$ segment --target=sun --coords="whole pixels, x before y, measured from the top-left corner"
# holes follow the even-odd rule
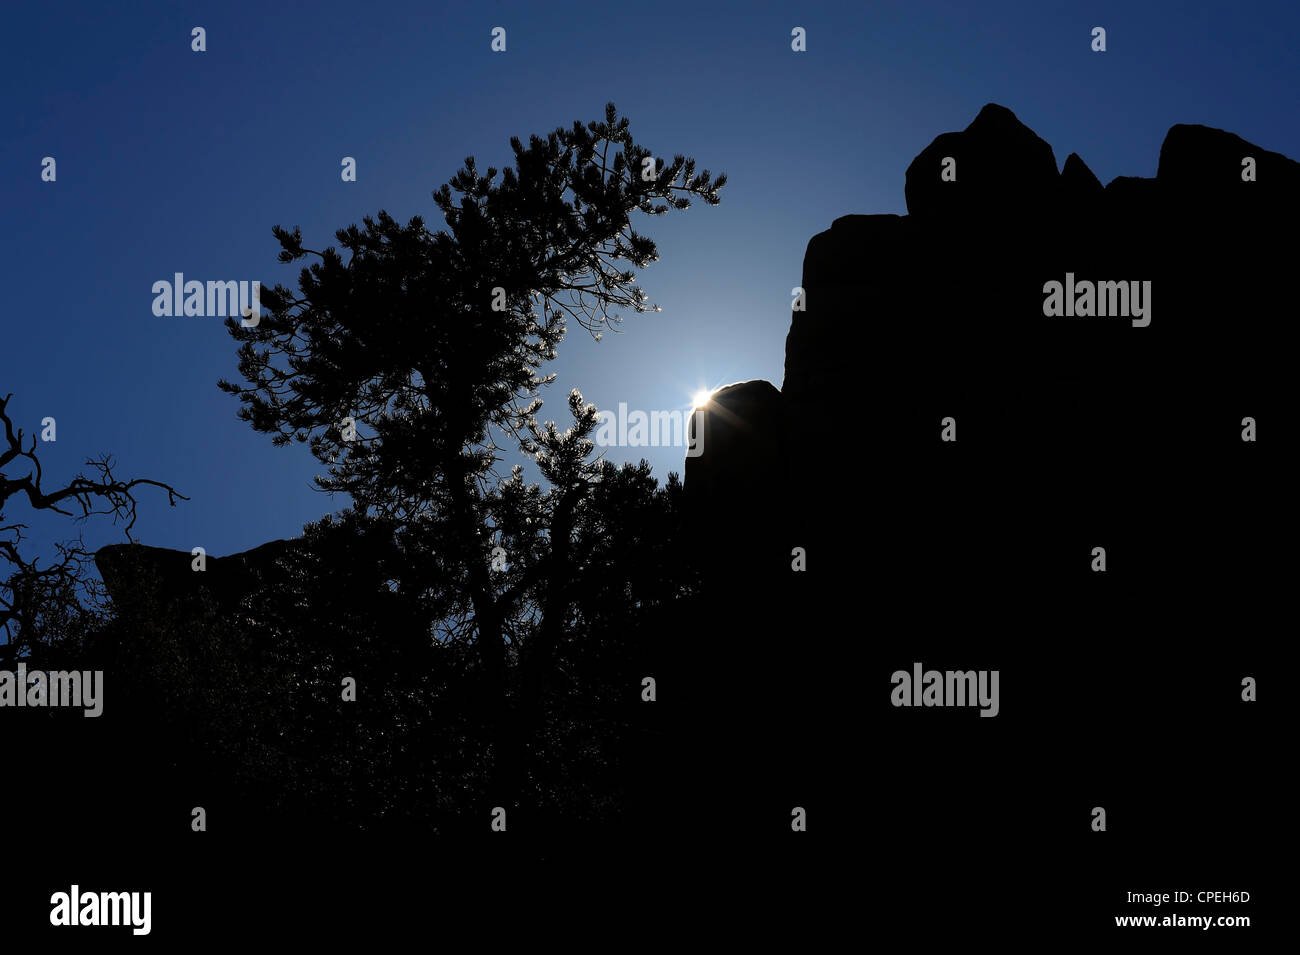
[[[692,408],[697,409],[702,407],[709,402],[712,396],[712,391],[708,390],[701,390],[694,395],[692,401]]]

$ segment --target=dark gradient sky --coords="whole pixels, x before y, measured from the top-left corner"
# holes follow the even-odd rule
[[[904,171],[936,134],[965,127],[985,102],[1003,103],[1053,146],[1059,163],[1076,150],[1104,183],[1119,175],[1154,176],[1161,140],[1172,123],[1194,122],[1226,128],[1266,148],[1300,158],[1296,40],[1300,10],[1294,3],[898,3],[387,3],[15,5],[5,11],[2,46],[5,306],[0,351],[0,394],[14,392],[11,413],[30,433],[47,414],[58,419],[58,442],[41,446],[48,485],[71,477],[87,454],[112,451],[123,475],[170,481],[193,500],[174,509],[146,491],[136,534],[147,543],[220,555],[299,533],[303,523],[345,505],[309,489],[318,466],[304,447],[278,448],[235,418],[236,400],[216,390],[218,377],[237,379],[234,345],[217,318],[154,318],[150,285],[179,271],[198,279],[254,279],[294,286],[299,265],[279,265],[271,225],[300,226],[309,248],[334,243],[333,232],[383,208],[402,221],[419,213],[435,231],[442,224],[430,196],[473,153],[481,168],[509,161],[508,139],[600,117],[609,99],[630,119],[635,137],[662,157],[681,151],[730,178],[722,203],[639,223],[660,245],[661,260],[639,276],[661,314],[629,315],[622,331],[597,344],[576,329],[560,353],[542,417],[567,418],[563,395],[575,385],[601,408],[681,409],[699,387],[759,376],[781,383],[790,301],[808,239],[848,213],[903,213]],[[844,348],[871,348],[871,323],[922,320],[919,315],[844,315]],[[681,448],[610,449],[612,459],[649,459],[660,477],[681,468]],[[109,525],[87,527],[90,545],[122,539]],[[340,182],[342,156],[357,157],[359,182]],[[190,28],[206,27],[208,52],[190,52]],[[492,27],[507,28],[508,52],[489,51]],[[1091,28],[1108,30],[1108,53],[1090,51]],[[40,160],[57,158],[58,182],[40,182]],[[808,52],[789,49],[793,26],[807,28]],[[68,526],[31,520],[37,540]]]

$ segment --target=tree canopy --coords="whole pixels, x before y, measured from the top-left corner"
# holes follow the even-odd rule
[[[695,161],[679,154],[667,165],[634,140],[611,102],[602,120],[512,142],[515,168],[479,170],[474,158],[432,195],[447,226],[433,233],[418,215],[403,226],[383,211],[336,233],[339,249],[311,250],[298,229],[275,228],[282,263],[316,259],[299,273],[297,293],[279,284],[263,293],[264,317],[252,328],[228,319],[245,385],[219,382],[242,403],[238,415],[277,444],[306,443],[325,468],[317,486],[352,498],[352,523],[381,520],[406,558],[408,570],[390,583],[425,600],[432,637],[473,644],[483,693],[497,702],[494,757],[498,791],[518,793],[529,744],[543,724],[542,706],[573,635],[609,627],[612,613],[626,626],[638,610],[672,598],[690,585],[681,555],[663,561],[682,486],[674,474],[662,490],[644,465],[618,467],[592,456],[596,411],[576,389],[568,395],[569,428],[538,423],[542,387],[555,379],[541,369],[555,355],[571,320],[597,337],[621,320],[618,309],[653,310],[633,271],[658,259],[655,242],[633,229],[632,216],[688,209],[693,198],[715,206],[727,177],[695,172]],[[526,483],[520,459],[532,459],[549,487]],[[496,469],[513,457],[508,475]]]

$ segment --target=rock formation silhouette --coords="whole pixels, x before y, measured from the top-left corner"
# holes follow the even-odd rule
[[[276,573],[276,560],[296,544],[291,540],[274,540],[245,551],[223,557],[206,555],[204,571],[193,570],[194,556],[188,552],[133,543],[108,545],[96,552],[95,561],[109,595],[116,601],[137,599],[142,595],[156,598],[180,620],[190,617],[205,597],[211,600],[218,614],[227,616],[235,613],[240,603],[265,575]]]
[[[1010,452],[1032,435],[1037,473],[973,476],[994,499],[1056,493],[1050,476],[1087,459],[1096,439],[1119,453],[1135,473],[1201,442],[1206,414],[1225,425],[1219,438],[1236,442],[1252,399],[1273,395],[1287,357],[1269,345],[1279,340],[1279,316],[1291,298],[1284,284],[1295,254],[1271,237],[1300,211],[1300,164],[1222,130],[1176,124],[1164,139],[1156,178],[1117,177],[1104,188],[1077,153],[1058,171],[1053,149],[1004,107],[989,103],[964,131],[941,134],[910,163],[904,184],[908,215],[845,215],[809,242],[802,270],[807,310],[794,312],[786,343],[785,377],[779,392],[764,380],[721,388],[703,411],[704,454],[686,461],[686,486],[698,502],[701,531],[727,550],[727,566],[759,560],[749,541],[722,528],[762,520],[790,523],[799,539],[831,541],[866,528],[848,512],[827,521],[828,478],[840,463],[863,461],[869,479],[903,491],[899,458],[871,462],[856,453],[867,447],[914,452],[937,441],[940,420],[959,407],[980,411],[961,422],[984,447]],[[1152,281],[1152,322],[1142,329],[1119,317],[1045,317],[1044,284],[1071,274],[1084,281]],[[1107,479],[1089,493],[1098,509],[1131,491]],[[1255,159],[1256,181],[1242,181],[1244,158]],[[941,178],[945,156],[956,162],[956,181]],[[1159,421],[1159,427],[1128,426],[1126,415]]]
[[[704,451],[684,467],[694,531],[712,569],[702,603],[682,623],[708,658],[698,698],[700,726],[725,727],[710,744],[726,755],[707,787],[747,833],[776,827],[799,805],[836,840],[860,832],[898,879],[901,905],[910,879],[932,880],[952,848],[986,839],[1025,873],[1104,864],[1085,826],[1073,826],[1083,802],[1141,793],[1132,824],[1171,858],[1229,858],[1233,847],[1259,837],[1241,795],[1208,776],[1194,752],[1197,735],[1265,758],[1235,691],[1237,674],[1266,669],[1269,651],[1262,629],[1243,628],[1242,596],[1283,592],[1273,530],[1284,491],[1280,455],[1295,432],[1281,405],[1290,350],[1294,245],[1278,240],[1300,213],[1300,164],[1219,129],[1176,124],[1164,139],[1155,178],[1118,177],[1105,186],[1073,152],[1059,171],[1052,148],[1003,106],[987,104],[964,131],[941,134],[906,169],[907,215],[845,215],[809,241],[802,271],[806,310],[792,313],[782,387],[754,380],[723,388],[696,414]],[[999,717],[891,708],[889,674],[913,665],[1000,670],[1005,703]],[[1124,316],[1046,315],[1047,282],[1150,282],[1149,325]],[[1196,728],[1170,737],[1159,762],[1121,741],[1173,718]],[[1191,836],[1199,807],[1217,801],[1234,822],[1210,840]],[[1248,417],[1274,433],[1267,444],[1242,440]],[[1134,842],[1111,841],[1108,859],[1140,858]],[[1105,573],[1093,571],[1097,545],[1110,555]],[[792,569],[799,548],[807,571]]]

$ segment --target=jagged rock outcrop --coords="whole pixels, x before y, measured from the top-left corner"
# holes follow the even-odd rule
[[[1104,699],[1118,722],[1155,722],[1183,683],[1160,676],[1170,663],[1158,634],[1233,629],[1229,595],[1268,587],[1282,571],[1259,541],[1269,515],[1238,516],[1235,509],[1282,499],[1281,451],[1294,430],[1282,412],[1283,383],[1289,380],[1294,245],[1275,239],[1299,214],[1300,164],[1221,130],[1175,125],[1164,140],[1156,178],[1119,177],[1104,186],[1075,153],[1058,173],[1053,150],[1004,107],[989,104],[964,131],[939,135],[907,169],[907,215],[845,215],[809,241],[803,265],[806,310],[793,312],[780,395],[760,380],[731,386],[696,414],[708,440],[701,456],[686,460],[685,488],[713,570],[700,606],[684,624],[704,648],[719,634],[743,634],[751,658],[719,651],[707,661],[717,696],[710,718],[748,727],[738,762],[727,767],[735,803],[754,807],[756,827],[784,807],[817,802],[836,814],[870,787],[884,815],[863,824],[891,859],[917,855],[905,842],[922,829],[951,835],[1057,827],[1064,809],[1045,796],[1030,807],[981,780],[1023,781],[1026,753],[1041,759],[1045,725],[1055,734],[1054,752],[1083,753],[1093,707],[1055,701]],[[916,660],[1001,669],[1004,682],[1025,695],[988,730],[979,723],[891,710],[886,677]],[[1112,301],[1125,315],[1046,315],[1047,282],[1067,283],[1149,283],[1146,321],[1115,287]],[[1065,761],[1040,766],[1051,792],[1078,792]],[[1243,419],[1250,416],[1276,430],[1267,446],[1242,442]],[[1095,545],[1110,549],[1107,574],[1089,569]],[[1114,786],[1120,770],[1090,765],[1088,772]],[[871,784],[850,777],[862,764],[883,774]],[[1078,665],[1088,653],[1112,654],[1095,668]],[[944,157],[955,158],[955,182],[943,179]],[[1255,159],[1256,181],[1242,180],[1245,158]],[[1136,671],[1146,681],[1136,694],[1123,681]],[[941,438],[950,417],[957,441]]]
[[[1094,173],[1076,153],[1070,153],[1061,169],[1061,204],[1070,214],[1085,217],[1092,217],[1104,195],[1104,187]]]
[[[1082,159],[1072,152],[1059,174],[1052,148],[1004,107],[989,103],[963,132],[940,134],[906,169],[907,215],[846,215],[809,241],[802,271],[807,311],[794,312],[786,344],[785,377],[776,403],[758,381],[725,388],[705,417],[734,415],[728,405],[758,403],[762,419],[730,424],[700,457],[686,461],[687,488],[702,500],[703,522],[738,519],[730,497],[705,490],[713,472],[734,474],[742,461],[765,456],[769,465],[750,474],[750,484],[768,488],[768,512],[791,512],[795,528],[815,518],[799,502],[816,500],[827,472],[815,462],[870,441],[887,444],[914,432],[914,415],[933,431],[959,400],[1007,406],[1007,430],[985,436],[1005,444],[1035,429],[1050,447],[1053,435],[1103,431],[1115,425],[1087,401],[1087,388],[1124,391],[1124,398],[1164,419],[1162,428],[1123,444],[1138,464],[1184,442],[1199,408],[1224,406],[1225,392],[1239,399],[1276,383],[1285,356],[1263,344],[1277,338],[1279,312],[1288,300],[1278,282],[1293,269],[1292,250],[1269,235],[1300,212],[1300,164],[1227,132],[1196,125],[1175,125],[1164,140],[1155,179],[1119,176],[1104,187]],[[1067,272],[1081,281],[1151,281],[1151,325],[1137,329],[1124,317],[1045,317],[1044,283],[1067,280]],[[1255,181],[1242,181],[1244,158],[1256,161]],[[955,182],[942,178],[944,157],[955,159]]]
[[[105,546],[96,552],[95,561],[109,595],[118,603],[142,598],[155,599],[164,607],[171,606],[171,619],[180,623],[199,610],[205,600],[211,600],[211,609],[224,617],[236,613],[241,600],[251,592],[264,575],[274,571],[277,560],[295,546],[295,540],[274,540],[246,551],[223,557],[206,556],[204,571],[193,570],[194,556],[188,552],[133,543]]]

